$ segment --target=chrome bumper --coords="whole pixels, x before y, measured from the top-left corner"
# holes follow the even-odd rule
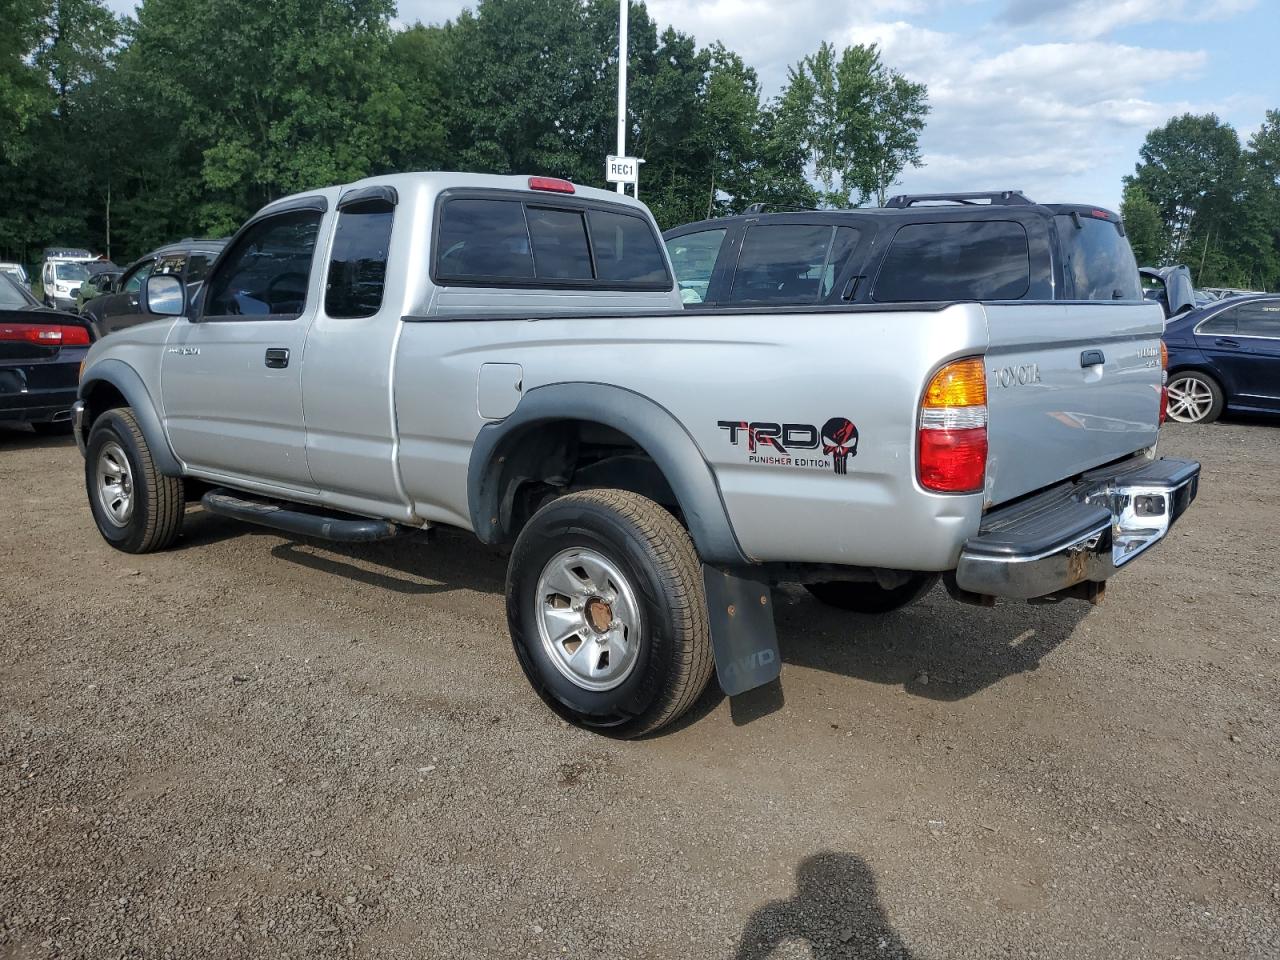
[[[1079,481],[1056,487],[1016,504],[994,510],[985,516],[979,534],[965,543],[955,573],[956,586],[972,594],[1017,599],[1033,599],[1058,593],[1084,583],[1103,583],[1120,569],[1161,540],[1197,495],[1200,466],[1196,461],[1143,459],[1086,473]]]
[[[83,428],[85,409],[84,401],[77,399],[71,406],[71,418],[75,440],[82,456],[86,456],[86,440]]]

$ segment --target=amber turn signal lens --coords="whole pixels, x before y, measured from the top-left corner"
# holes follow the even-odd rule
[[[967,358],[949,363],[937,372],[930,382],[924,396],[923,406],[927,408],[981,406],[987,403],[985,372],[981,358]]]

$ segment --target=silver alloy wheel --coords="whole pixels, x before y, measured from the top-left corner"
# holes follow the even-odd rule
[[[641,619],[635,593],[617,566],[603,555],[586,547],[561,551],[546,564],[538,580],[536,597],[538,630],[544,651],[553,665],[567,679],[585,690],[604,691],[620,685],[636,666],[641,640]]]
[[[1168,416],[1178,422],[1193,423],[1202,421],[1209,413],[1212,408],[1214,400],[1212,389],[1203,379],[1190,375],[1175,377],[1168,385]]]
[[[96,484],[98,500],[109,520],[117,526],[125,526],[131,518],[134,505],[134,486],[132,473],[127,456],[120,445],[113,440],[105,443],[98,453],[96,468]]]

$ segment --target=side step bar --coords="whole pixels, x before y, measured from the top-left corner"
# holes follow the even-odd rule
[[[265,526],[286,532],[315,538],[346,542],[367,542],[389,539],[410,532],[409,528],[388,521],[307,511],[311,508],[259,499],[250,499],[223,488],[215,488],[204,494],[201,501],[204,508],[212,513]]]

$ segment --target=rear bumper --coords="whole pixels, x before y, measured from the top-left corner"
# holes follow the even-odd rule
[[[1140,459],[1086,473],[1079,481],[1060,485],[1021,502],[987,513],[977,536],[965,542],[955,574],[956,585],[971,594],[1017,599],[1033,599],[1054,594],[1085,582],[1103,583],[1128,563],[1160,541],[1197,495],[1200,466],[1196,461]]]
[[[86,435],[84,429],[84,419],[86,408],[84,400],[78,399],[72,404],[70,413],[73,426],[73,434],[82,457],[87,455]]]

